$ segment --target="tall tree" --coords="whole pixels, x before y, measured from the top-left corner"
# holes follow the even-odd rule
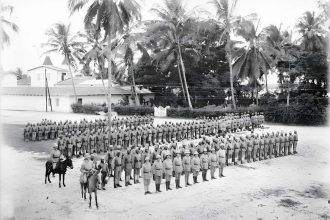
[[[265,37],[262,32],[258,34],[257,29],[252,21],[244,19],[242,19],[238,27],[235,31],[237,35],[242,37],[246,41],[242,48],[241,46],[235,50],[235,58],[233,66],[233,71],[235,75],[239,78],[244,79],[248,78],[250,83],[256,90],[256,94],[257,106],[258,104],[258,81],[262,76],[267,74],[268,69],[274,66],[274,61],[271,56],[273,54],[279,52],[265,41]]]
[[[66,25],[62,23],[57,23],[45,33],[48,37],[48,41],[42,45],[51,48],[47,50],[43,53],[46,54],[56,52],[60,52],[64,57],[66,61],[68,66],[72,84],[74,92],[75,100],[77,103],[77,95],[72,72],[71,67],[75,69],[77,68],[76,61],[81,60],[85,51],[82,43],[78,41],[78,34],[72,35],[70,31],[70,25]]]
[[[107,51],[106,55],[108,62],[108,123],[109,131],[108,136],[111,141],[111,97],[112,75],[112,63],[113,59],[112,50],[112,41],[118,33],[123,33],[126,27],[134,20],[141,20],[140,5],[134,0],[68,0],[68,6],[71,14],[79,10],[87,4],[90,3],[85,16],[84,20],[85,28],[88,29],[92,23],[95,23],[97,28],[96,29],[99,33],[103,28],[104,32],[104,38],[108,40],[108,46],[109,50]]]
[[[10,43],[10,37],[8,32],[13,32],[18,33],[19,29],[19,27],[12,21],[11,20],[11,16],[14,9],[14,7],[9,5],[4,5],[1,1],[0,4],[0,48],[3,49],[4,47],[4,45],[9,45]]]
[[[178,72],[182,71],[182,80],[187,98],[188,104],[190,109],[193,109],[192,105],[187,82],[186,75],[186,68],[183,59],[183,53],[182,46],[186,39],[187,41],[187,35],[192,28],[191,24],[193,21],[193,15],[194,11],[187,11],[185,6],[182,0],[163,0],[163,5],[158,5],[151,9],[159,18],[160,20],[155,21],[150,28],[149,32],[154,33],[154,36],[159,36],[161,41],[155,41],[167,44],[166,50],[159,53],[160,56],[164,56],[168,59],[175,60],[178,64]],[[181,68],[180,70],[179,65]]]
[[[232,44],[231,35],[235,28],[235,24],[237,23],[238,17],[233,16],[234,9],[236,8],[237,2],[239,0],[232,0],[231,4],[230,5],[229,0],[211,0],[210,3],[215,7],[217,19],[221,28],[223,28],[223,32],[219,40],[220,42],[225,41],[226,43],[226,50],[230,73],[230,80],[231,96],[234,109],[236,109],[236,105],[233,80],[234,75],[233,70]]]
[[[325,21],[322,17],[323,16],[317,16],[314,12],[306,11],[303,15],[299,20],[298,24],[296,26],[298,30],[298,31],[302,36],[300,39],[300,45],[302,49],[302,50],[315,51],[319,51],[324,50],[325,46],[325,35],[326,33],[322,26]]]

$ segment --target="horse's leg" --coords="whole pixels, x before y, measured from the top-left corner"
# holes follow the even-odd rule
[[[86,200],[87,186],[87,184],[84,184],[84,200]]]
[[[59,172],[59,188],[61,188],[61,174]]]
[[[91,193],[89,193],[89,208],[91,208],[91,200],[92,198]]]
[[[95,190],[95,199],[97,210],[98,208],[97,195],[97,190]]]
[[[46,165],[45,178],[45,184],[47,184],[47,165]]]
[[[83,195],[83,185],[84,184],[80,183],[81,187],[81,194],[82,198],[84,198]]]
[[[49,170],[47,175],[48,179],[48,182],[51,183],[50,179],[50,175],[51,171]],[[50,166],[50,168],[51,168],[51,167]]]
[[[63,186],[66,187],[65,182],[65,172],[63,175]]]

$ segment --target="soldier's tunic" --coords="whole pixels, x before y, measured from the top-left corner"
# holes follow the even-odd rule
[[[234,157],[233,155],[234,160],[234,164],[237,164],[239,159],[240,143],[241,142],[237,139],[234,139],[233,143],[234,153]]]
[[[258,159],[258,154],[259,146],[259,142],[258,137],[254,137],[252,138],[253,140],[253,148],[252,152],[253,150],[252,156],[253,154],[253,161],[259,160]]]
[[[285,139],[283,135],[284,134],[281,134],[280,139],[279,156],[282,156],[284,152],[283,153],[285,144]]]
[[[274,151],[275,139],[274,135],[271,135],[269,139],[269,158],[272,158],[274,154]]]
[[[173,171],[173,164],[171,158],[166,158],[168,159],[164,160],[163,165],[163,171],[165,174],[165,178],[166,182],[170,181],[171,179],[171,178]]]
[[[289,137],[289,143],[288,154],[292,154],[293,153],[292,149],[293,149],[294,136],[291,134],[290,133],[288,139]]]
[[[139,153],[137,154],[135,154],[134,157],[134,167],[133,165],[134,171],[134,175],[137,175],[137,178],[140,174],[140,170],[142,166],[141,154]]]
[[[207,171],[209,166],[209,161],[208,156],[207,154],[203,154],[200,158],[202,172],[203,180],[206,180]]]
[[[142,167],[141,171],[143,180],[144,182],[145,187],[148,187],[150,185],[150,181],[152,177],[152,168],[150,162],[147,162],[143,164]],[[147,192],[147,189],[146,190]]]
[[[182,162],[181,157],[175,157],[173,161],[173,170],[175,174],[175,178],[178,182],[180,179],[180,177],[183,170]]]
[[[122,166],[121,157],[116,156],[114,160],[115,177],[114,180],[115,184],[119,184],[120,178],[121,178]]]
[[[279,156],[280,144],[280,136],[279,138],[278,133],[275,137],[275,157],[278,157]]]
[[[286,135],[285,134],[284,141],[285,141],[284,146],[284,154],[285,156],[288,155],[289,143],[289,137]]]
[[[263,160],[264,158],[264,137],[260,137],[259,140],[259,160]]]
[[[225,165],[226,159],[226,151],[227,150],[223,149],[220,148],[217,153],[217,159],[219,167],[219,176],[220,178],[223,173],[223,169]]]
[[[240,143],[240,159],[242,164],[245,163],[246,160],[245,155],[246,157],[247,144],[247,140],[245,140],[241,138]]]
[[[200,160],[198,156],[196,156],[198,157],[194,156],[191,161],[193,176],[196,177],[199,175],[199,172],[201,168]]]
[[[124,157],[123,162],[123,166],[125,173],[125,182],[128,183],[130,179],[132,168],[132,158],[131,154],[126,154]]]
[[[161,182],[163,171],[163,166],[161,160],[156,160],[153,164],[152,169],[153,173],[155,176],[155,184],[161,184]]]
[[[191,160],[190,156],[185,156],[183,159],[183,170],[185,175],[185,179],[186,187],[189,182],[189,175],[191,171]]]
[[[234,147],[232,142],[231,141],[227,141],[226,146],[225,146],[227,150],[227,165],[233,164],[232,163],[233,149]]]
[[[298,135],[297,133],[294,133],[293,138],[293,152],[296,153],[297,153],[297,149]]]
[[[109,168],[110,175],[112,175],[112,171],[114,167],[113,168],[112,163],[114,158],[114,154],[113,150],[109,150],[106,154],[105,156],[105,160],[108,165],[108,170]]]
[[[268,159],[269,155],[269,136],[268,135],[264,137],[264,158],[267,159]]]
[[[215,153],[211,153],[209,157],[210,170],[211,174],[211,178],[215,178],[214,175],[216,168],[218,164],[217,157]]]

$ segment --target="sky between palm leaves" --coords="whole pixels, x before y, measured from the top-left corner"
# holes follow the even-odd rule
[[[44,58],[39,56],[43,52],[40,45],[46,41],[45,31],[53,24],[59,22],[71,23],[72,33],[83,30],[83,22],[84,10],[70,17],[67,7],[67,0],[4,0],[5,3],[12,5],[15,9],[13,14],[14,20],[20,28],[19,34],[11,34],[12,44],[3,51],[2,56],[2,64],[5,70],[10,70],[21,66],[24,72],[28,69],[40,64]],[[317,11],[317,0],[239,0],[235,14],[244,16],[256,12],[260,18],[260,28],[264,27],[270,24],[279,25],[282,23],[283,28],[293,28],[299,18],[306,10]],[[160,0],[142,0],[142,20],[155,19],[155,15],[149,11]],[[208,4],[209,0],[186,0],[187,9],[200,5],[203,9],[213,13],[212,6]],[[63,59],[60,55],[51,55],[54,64],[61,64]]]

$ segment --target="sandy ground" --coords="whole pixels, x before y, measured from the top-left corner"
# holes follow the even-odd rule
[[[2,112],[3,129],[10,125],[11,132],[4,133],[3,140],[12,139],[16,136],[17,141],[6,141],[2,144],[0,160],[1,168],[0,176],[1,184],[1,219],[125,219],[287,219],[330,219],[330,205],[328,201],[330,197],[330,151],[328,142],[330,131],[328,127],[314,127],[271,125],[266,125],[269,130],[297,130],[299,135],[298,155],[284,157],[237,166],[226,167],[224,173],[226,177],[180,189],[166,192],[164,182],[161,187],[162,193],[145,196],[142,183],[114,190],[112,178],[106,191],[99,191],[98,196],[100,208],[96,210],[94,200],[92,202],[92,209],[88,209],[88,202],[81,199],[79,181],[79,168],[83,159],[74,159],[74,170],[68,170],[66,178],[66,187],[58,189],[58,178],[52,178],[52,184],[44,184],[45,161],[48,156],[49,147],[39,143],[39,147],[23,147],[31,144],[22,144],[20,138],[22,139],[21,126],[29,121],[39,121],[45,117],[59,120],[84,117],[89,118],[94,116],[63,114],[50,114],[26,112],[7,112]],[[161,123],[165,119],[156,119],[156,123]],[[154,192],[155,188],[153,184],[150,189]]]

